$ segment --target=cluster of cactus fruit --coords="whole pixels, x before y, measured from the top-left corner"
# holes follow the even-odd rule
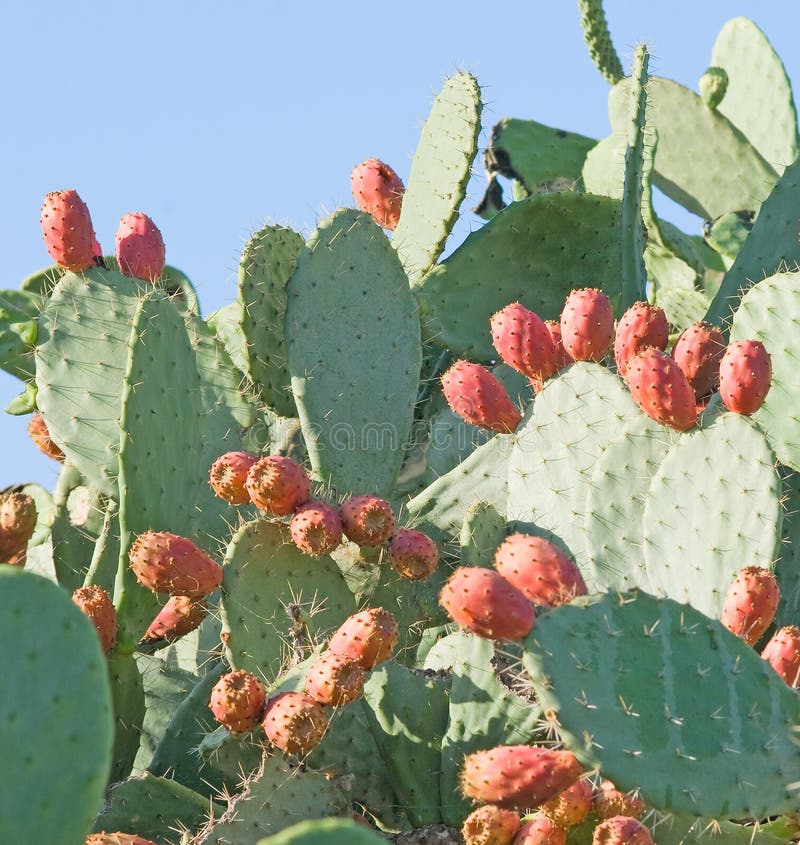
[[[9,762],[0,775],[0,840],[70,845],[283,845],[436,841],[482,845],[669,845],[711,841],[780,845],[800,834],[800,382],[793,345],[800,325],[800,141],[791,90],[779,59],[755,24],[740,17],[724,25],[697,93],[649,74],[646,49],[636,48],[631,75],[624,76],[598,0],[578,0],[585,39],[608,82],[612,134],[599,141],[527,120],[505,119],[493,128],[485,157],[489,188],[477,211],[489,221],[441,258],[466,191],[480,128],[480,89],[469,73],[450,77],[433,105],[406,183],[385,162],[369,158],[350,174],[357,209],[338,209],[307,238],[277,225],[254,232],[241,257],[236,300],[203,320],[193,286],[167,259],[162,234],[145,213],[122,217],[113,256],[101,254],[88,209],[73,189],[47,195],[40,220],[53,265],[0,295],[0,366],[26,383],[7,411],[30,415],[29,436],[62,469],[54,492],[23,483],[0,493],[0,628],[7,643],[7,683],[0,699],[0,743]],[[688,235],[654,213],[653,186],[706,220],[702,235]],[[512,180],[514,200],[503,199],[503,180]]]

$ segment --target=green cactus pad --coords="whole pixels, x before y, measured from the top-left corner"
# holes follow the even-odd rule
[[[700,290],[678,288],[677,286],[662,286],[656,297],[657,304],[664,310],[670,325],[677,331],[681,331],[693,323],[702,320],[710,304],[710,298]]]
[[[352,820],[331,818],[314,821],[306,821],[293,825],[280,833],[261,840],[257,845],[318,845],[323,842],[327,845],[385,845],[386,839]]]
[[[33,273],[26,277],[20,284],[20,290],[35,295],[40,305],[47,299],[55,286],[60,279],[67,271],[56,265],[52,265]]]
[[[482,107],[480,89],[474,75],[462,72],[448,78],[436,98],[422,130],[403,198],[400,218],[394,233],[392,243],[412,284],[416,283],[438,258],[458,216],[459,208],[465,196],[473,161],[477,152]]]
[[[676,814],[670,814],[654,826],[654,833],[659,845],[780,845],[790,845],[794,840],[793,835],[797,828],[785,817],[780,817],[773,822],[749,824],[737,824],[731,821],[714,819],[706,817],[695,817]]]
[[[119,782],[130,775],[139,749],[146,706],[143,683],[136,660],[132,655],[112,650],[108,657],[108,667],[114,710],[115,737],[110,782]]]
[[[206,322],[211,329],[230,357],[233,364],[243,375],[248,372],[248,361],[246,341],[241,329],[241,309],[238,302],[233,302],[219,309],[208,316]]]
[[[573,288],[584,286],[601,287],[618,307],[621,290],[621,203],[611,198],[566,192],[557,194],[538,194],[510,205],[479,230],[470,234],[458,249],[429,273],[416,289],[424,333],[438,344],[450,348],[454,354],[475,361],[490,361],[496,358],[489,328],[491,314],[517,300],[545,319],[558,319],[566,297]],[[486,285],[486,266],[492,267],[492,285]],[[573,248],[578,241],[582,246],[578,254]]]
[[[495,552],[507,535],[507,527],[505,517],[499,513],[494,506],[487,502],[478,502],[468,508],[461,530],[459,540],[461,561],[462,565],[491,567],[493,562]]]
[[[599,769],[622,790],[640,788],[643,798],[657,809],[722,818],[758,818],[794,811],[797,796],[787,786],[800,780],[800,749],[795,738],[800,710],[797,696],[756,652],[720,624],[689,606],[635,592],[577,599],[540,616],[537,625],[524,642],[523,664],[530,674],[544,710],[553,710],[562,738],[587,769]]]
[[[331,485],[339,495],[372,493],[385,496],[391,489],[402,464],[405,445],[411,429],[422,358],[418,317],[406,276],[394,251],[379,227],[368,215],[344,208],[323,221],[311,237],[288,286],[286,325],[293,390],[311,463],[318,479]]]
[[[34,361],[32,352],[37,338],[37,330],[36,321],[40,310],[38,297],[30,292],[3,289],[0,293],[0,369],[18,378],[25,380],[34,378]]]
[[[800,474],[786,470],[784,479],[783,494],[784,515],[782,530],[783,537],[774,571],[780,590],[780,600],[774,623],[776,629],[786,626],[800,626]]]
[[[594,64],[607,81],[613,85],[625,75],[621,62],[612,42],[606,19],[602,0],[578,0],[578,5],[581,17],[581,24],[585,41]]]
[[[707,243],[719,254],[731,260],[735,259],[750,233],[753,227],[753,215],[749,212],[730,212],[717,219],[705,229],[704,234]]]
[[[4,674],[14,682],[6,683],[0,701],[0,741],[5,763],[0,769],[0,841],[7,843],[46,842],[53,845],[74,845],[83,841],[101,807],[110,764],[113,733],[110,690],[105,662],[94,627],[71,601],[68,593],[50,581],[15,567],[0,566],[0,635],[9,646],[4,655]],[[54,773],[60,773],[57,790],[54,786]]]

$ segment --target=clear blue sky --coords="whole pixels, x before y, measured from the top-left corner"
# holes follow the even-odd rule
[[[128,211],[146,211],[156,222],[165,237],[168,261],[186,272],[198,287],[204,315],[234,299],[237,259],[250,232],[268,220],[309,232],[322,214],[351,202],[348,173],[357,162],[374,155],[388,162],[405,178],[430,101],[446,76],[461,68],[475,73],[484,90],[484,144],[493,123],[505,116],[525,117],[599,138],[609,133],[605,99],[609,88],[587,57],[574,0],[509,1],[492,9],[484,2],[325,3],[272,0],[111,3],[41,1],[6,3],[0,15],[4,38],[0,58],[3,127],[0,190],[0,249],[5,287],[15,288],[27,274],[49,264],[38,225],[42,197],[49,191],[74,186],[89,205],[100,242],[111,252],[118,219]],[[759,3],[716,0],[643,3],[638,0],[606,0],[606,10],[617,48],[627,65],[637,42],[644,39],[652,51],[651,71],[693,87],[708,64],[712,43],[725,20],[738,15],[751,16],[772,41],[797,86],[800,75],[797,37],[800,12],[794,0]],[[40,455],[25,434],[26,419],[0,414],[0,486],[34,480],[52,489],[59,466]],[[483,190],[482,167],[477,166],[454,242],[481,223],[469,210]],[[0,373],[0,409],[22,388],[14,378]]]

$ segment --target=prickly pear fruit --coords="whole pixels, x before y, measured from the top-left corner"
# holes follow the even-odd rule
[[[766,569],[756,566],[747,566],[739,571],[728,589],[724,600],[721,618],[721,623],[733,633],[746,641],[749,645],[754,646],[772,622],[779,604],[780,592],[775,576]]]
[[[555,374],[573,362],[573,360],[565,350],[562,339],[561,326],[559,321],[551,320],[546,320],[545,325],[551,337],[554,346],[556,358],[556,365]],[[538,393],[543,387],[543,380],[535,378],[529,379],[534,393]]]
[[[617,789],[614,783],[609,780],[604,780],[594,794],[592,800],[594,812],[601,819],[607,819],[617,816],[626,816],[637,818],[645,812],[645,803],[636,789],[625,793]]]
[[[390,563],[393,569],[403,577],[413,580],[423,580],[431,575],[437,569],[439,558],[438,549],[435,542],[425,534],[419,531],[408,529],[400,529],[392,536],[389,552]]]
[[[394,231],[399,221],[405,188],[401,179],[391,167],[378,159],[372,158],[364,161],[353,169],[350,176],[352,193],[360,210],[370,214],[381,227]]]
[[[165,245],[160,231],[149,216],[141,212],[126,213],[121,219],[115,236],[116,256],[122,274],[128,276],[151,282],[155,282],[163,272],[165,264]]]
[[[209,483],[216,495],[231,504],[248,504],[251,500],[245,485],[248,473],[253,464],[257,462],[258,458],[245,452],[233,451],[224,454],[215,460],[210,469],[209,478]]]
[[[689,326],[679,335],[672,349],[672,356],[686,377],[695,394],[696,400],[700,401],[715,392],[719,385],[720,363],[725,352],[724,336],[720,330],[711,324],[703,322],[695,322]]]
[[[506,537],[495,553],[494,566],[502,576],[525,595],[534,604],[552,607],[568,602],[578,595],[586,595],[587,587],[578,568],[565,552],[544,538],[517,533]]]
[[[699,93],[703,101],[709,109],[715,110],[722,101],[727,91],[728,84],[729,80],[728,75],[724,68],[713,66],[707,69],[700,78],[698,85]]]
[[[506,364],[529,378],[543,381],[553,375],[557,367],[557,353],[550,333],[541,318],[534,312],[515,302],[495,313],[490,320],[490,325],[493,344],[499,356]]]
[[[311,499],[310,480],[304,468],[289,458],[273,455],[257,460],[249,470],[245,484],[252,503],[261,510],[274,515],[288,515]]]
[[[158,532],[148,531],[138,536],[130,548],[129,557],[131,567],[139,583],[155,592],[197,598],[210,594],[221,584],[223,571],[221,566],[188,539],[168,532]]]
[[[48,193],[44,200],[40,219],[45,245],[48,253],[58,266],[74,272],[80,272],[94,265],[93,246],[95,238],[89,210],[75,190],[69,189]]]
[[[306,677],[305,692],[319,703],[336,707],[350,703],[362,695],[365,678],[365,670],[358,661],[344,656],[328,652],[319,659],[309,670]]]
[[[697,414],[695,394],[680,368],[670,356],[655,348],[650,348],[629,359],[626,374],[626,380],[633,399],[645,414],[661,424],[684,432],[695,425]]]
[[[24,552],[36,526],[37,514],[35,503],[31,496],[21,492],[9,492],[0,496],[0,562],[10,563],[13,558]]]
[[[208,606],[203,599],[193,599],[186,596],[177,595],[170,597],[149,626],[143,637],[143,642],[165,641],[167,643],[172,643],[198,627],[208,615]]]
[[[536,619],[534,608],[523,593],[497,572],[479,567],[458,567],[441,590],[440,603],[454,621],[458,624],[479,636],[501,641],[517,641],[526,636],[534,627]]]
[[[542,813],[535,813],[532,818],[523,825],[512,845],[566,845],[566,832],[550,818]]]
[[[797,689],[800,685],[800,627],[794,626],[785,626],[776,631],[763,650],[761,655],[790,687]]]
[[[762,343],[756,340],[735,341],[728,345],[720,363],[720,379],[719,390],[722,401],[728,410],[749,416],[761,407],[771,386],[772,369],[770,356]]]
[[[295,545],[306,554],[317,557],[328,554],[339,546],[342,540],[342,524],[338,511],[326,502],[319,500],[314,500],[302,505],[296,509],[290,523],[290,534]]]
[[[397,624],[393,615],[382,607],[367,609],[351,616],[333,633],[328,645],[328,652],[358,661],[365,670],[369,670],[390,657],[398,638]]]
[[[577,780],[576,782],[541,806],[539,810],[554,821],[557,826],[565,830],[582,822],[592,809],[593,786],[586,780]]]
[[[345,535],[353,542],[360,546],[370,547],[379,545],[390,538],[394,529],[394,516],[391,506],[386,500],[370,495],[362,495],[349,498],[343,502],[340,508],[340,514]]]
[[[507,810],[491,804],[487,804],[477,808],[466,817],[461,830],[465,845],[512,845],[513,841],[521,826],[521,821],[518,813],[512,810]]]
[[[133,834],[115,832],[113,833],[98,833],[90,834],[87,839],[85,845],[157,845],[152,840],[148,840]]]
[[[649,829],[636,819],[628,816],[616,816],[603,821],[594,829],[592,841],[592,845],[655,845]]]
[[[465,757],[461,778],[462,790],[465,796],[481,803],[492,803],[504,808],[519,809],[538,807],[565,789],[578,779],[583,772],[581,765],[571,752],[529,745],[511,745],[472,753]]]
[[[49,431],[41,413],[36,412],[30,420],[27,430],[32,440],[39,450],[48,457],[62,463],[64,462],[65,456],[62,450],[54,443],[50,437]]]
[[[252,730],[259,724],[265,711],[266,703],[266,690],[262,683],[253,675],[243,670],[235,670],[221,676],[211,691],[209,706],[215,718],[230,732],[238,733]]]
[[[626,374],[628,361],[635,355],[651,347],[664,351],[669,339],[669,324],[665,313],[662,308],[641,301],[633,304],[620,318],[616,326],[614,345],[614,354],[618,372],[623,378]]]
[[[117,621],[115,609],[110,597],[106,591],[97,585],[89,585],[75,590],[72,595],[72,600],[92,623],[97,631],[103,651],[107,654],[113,646],[117,631]]]
[[[496,432],[507,433],[514,431],[521,420],[521,415],[503,386],[491,372],[482,366],[462,360],[457,360],[442,377],[442,386],[444,395],[451,409],[458,415],[470,423]]]
[[[614,339],[614,316],[610,300],[598,289],[585,288],[572,291],[567,297],[561,316],[560,324],[564,348],[574,361],[601,361],[607,354]]]
[[[306,694],[298,692],[283,692],[270,699],[267,703],[262,722],[266,734],[271,743],[286,753],[294,755],[304,755],[313,749],[322,739],[327,729],[328,720],[322,705]]]

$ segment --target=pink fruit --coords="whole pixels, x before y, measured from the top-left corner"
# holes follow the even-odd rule
[[[155,282],[163,272],[165,264],[165,246],[160,230],[146,214],[139,212],[133,212],[122,216],[115,236],[116,248],[116,257],[122,274],[128,276],[151,282]]]
[[[270,742],[285,753],[295,755],[304,755],[313,749],[322,739],[327,729],[328,720],[322,705],[306,694],[298,692],[283,692],[268,700],[262,721],[262,725]]]
[[[535,610],[524,594],[497,572],[479,567],[458,567],[440,592],[440,603],[454,621],[458,624],[479,636],[501,641],[517,641],[526,636],[536,624]]]
[[[243,670],[235,670],[224,675],[218,680],[211,692],[209,707],[215,718],[230,732],[237,733],[253,730],[261,721],[266,705],[266,690],[262,683],[253,675]]]
[[[617,816],[629,816],[635,818],[641,817],[645,810],[645,804],[638,791],[634,790],[624,793],[617,789],[614,783],[609,780],[604,780],[593,796],[593,806],[595,814],[601,819],[607,819]]]
[[[720,363],[720,379],[719,390],[722,401],[728,410],[749,416],[761,407],[771,386],[772,369],[770,356],[762,343],[756,340],[746,340],[731,343],[727,348]]]
[[[515,430],[521,419],[521,415],[503,386],[495,376],[484,367],[460,359],[454,363],[442,377],[442,386],[444,395],[451,409],[458,415],[471,424],[502,433],[508,433]]]
[[[130,548],[129,557],[131,567],[139,583],[155,592],[198,598],[210,594],[221,584],[223,571],[221,566],[186,538],[166,532],[148,531],[138,536]]]
[[[370,158],[353,168],[350,176],[352,193],[360,210],[370,214],[380,226],[394,231],[399,221],[405,187],[401,179],[390,166],[375,158]]]
[[[567,840],[565,831],[546,815],[537,812],[530,820],[523,825],[512,845],[566,845]]]
[[[80,272],[94,265],[93,245],[95,238],[90,214],[87,207],[74,189],[47,193],[44,200],[40,219],[46,249],[53,260],[61,267],[74,272]]]
[[[113,833],[98,833],[90,834],[87,839],[85,845],[157,845],[152,840],[148,840],[133,834],[115,832]]]
[[[556,368],[555,372],[558,372],[571,364],[573,360],[564,348],[562,340],[561,326],[559,321],[551,320],[546,320],[545,325],[552,339],[555,351]],[[537,393],[543,388],[543,380],[535,378],[529,379],[534,392]]]
[[[193,599],[186,596],[176,595],[169,598],[148,628],[143,637],[143,642],[164,641],[170,643],[175,641],[198,627],[208,615],[208,607],[203,599]]]
[[[641,822],[628,816],[615,816],[602,822],[594,829],[592,841],[592,845],[655,845],[650,832]]]
[[[475,752],[466,756],[461,776],[461,784],[464,795],[479,802],[495,804],[503,808],[520,809],[538,807],[571,785],[584,771],[572,752],[527,745],[511,745]]]
[[[275,455],[257,460],[249,470],[245,484],[252,503],[261,510],[274,515],[287,515],[293,513],[296,509],[310,500],[311,496],[310,480],[304,468],[289,458]]]
[[[306,677],[305,692],[319,703],[336,707],[350,703],[362,695],[365,678],[365,670],[358,661],[344,656],[328,652],[319,659],[309,670]]]
[[[521,825],[519,814],[515,811],[504,809],[492,804],[488,804],[477,808],[466,817],[461,830],[465,845],[511,845]]]
[[[369,670],[390,657],[398,638],[398,631],[396,621],[391,613],[382,608],[371,608],[350,616],[331,637],[328,646],[328,652],[358,661],[364,669]]]
[[[35,503],[32,497],[20,491],[13,491],[0,495],[0,562],[9,562],[15,557],[26,550],[27,545],[33,534],[37,521],[37,512]],[[24,565],[24,559],[20,562]]]
[[[33,416],[30,421],[27,429],[30,437],[39,450],[47,456],[61,463],[65,461],[65,456],[62,450],[54,443],[50,437],[48,429],[41,413],[37,412]]]
[[[507,537],[495,552],[494,566],[500,574],[535,604],[553,607],[571,601],[575,596],[587,594],[587,587],[578,568],[568,555],[551,542],[543,538],[517,533]]]
[[[669,324],[663,309],[645,302],[635,302],[620,318],[616,327],[614,346],[614,354],[618,372],[623,378],[626,373],[628,361],[635,355],[650,347],[665,350],[669,337]]]
[[[390,538],[394,529],[394,515],[390,505],[386,500],[371,495],[363,495],[349,498],[340,506],[340,514],[345,535],[353,542],[360,546],[370,547],[379,545]]]
[[[565,830],[582,822],[592,809],[593,787],[587,780],[579,780],[541,806],[540,810],[555,822],[557,826]]]
[[[720,363],[725,352],[724,336],[720,330],[709,323],[695,322],[688,327],[679,335],[672,349],[672,356],[685,375],[698,401],[715,392],[719,385],[719,371]]]
[[[117,631],[117,620],[114,606],[108,593],[99,586],[93,585],[80,588],[72,593],[72,600],[92,623],[96,630],[104,653],[108,653],[113,645]]]
[[[290,523],[290,534],[295,545],[306,554],[316,557],[328,554],[340,545],[342,538],[342,524],[338,511],[326,502],[319,500],[315,500],[299,506],[295,511]]]
[[[773,619],[779,603],[780,591],[775,576],[766,569],[756,566],[746,566],[738,572],[726,593],[721,616],[721,622],[726,628],[752,646],[763,636]]]
[[[644,413],[661,424],[684,432],[694,426],[696,421],[696,404],[694,392],[680,368],[670,356],[655,348],[649,348],[630,359],[627,366],[626,379],[632,397]]]
[[[245,486],[248,473],[253,464],[257,462],[258,458],[245,452],[233,451],[224,454],[215,460],[211,467],[209,475],[209,483],[216,495],[231,504],[246,504],[250,502],[250,495]]]
[[[425,534],[419,531],[408,529],[400,529],[392,536],[389,553],[391,566],[400,575],[411,580],[424,580],[437,570],[439,558],[438,549],[435,542]]]
[[[567,297],[561,316],[560,324],[564,348],[574,361],[601,361],[609,351],[614,338],[614,314],[609,299],[598,289],[585,288],[572,291]]]
[[[507,306],[493,315],[490,320],[490,324],[493,344],[504,363],[531,379],[546,380],[557,370],[557,353],[550,333],[546,325],[536,313],[516,302]]]
[[[774,634],[765,647],[761,655],[790,687],[797,689],[800,685],[800,627],[794,626],[787,626],[781,628]]]

